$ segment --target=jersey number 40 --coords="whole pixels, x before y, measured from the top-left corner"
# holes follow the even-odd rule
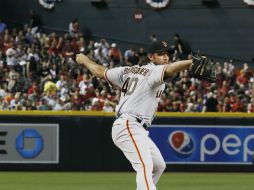
[[[123,85],[121,91],[124,93],[124,97],[126,95],[131,95],[134,91],[137,86],[138,80],[138,78],[132,78],[128,77],[125,81]]]

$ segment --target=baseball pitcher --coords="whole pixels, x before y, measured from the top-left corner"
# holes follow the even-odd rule
[[[184,60],[169,64],[169,54],[173,54],[174,50],[170,49],[166,42],[155,41],[149,46],[147,58],[145,64],[129,67],[120,67],[108,69],[92,61],[86,56],[82,54],[78,54],[76,58],[77,62],[84,65],[91,71],[93,75],[106,80],[113,86],[118,87],[121,91],[121,95],[119,103],[116,109],[116,119],[112,128],[112,138],[115,145],[121,150],[132,165],[137,174],[136,176],[137,190],[156,190],[156,184],[166,167],[164,160],[158,148],[150,138],[147,129],[150,126],[157,108],[160,97],[165,87],[165,82],[171,80],[176,73],[189,68],[192,76],[199,79],[203,79],[213,81],[215,80],[215,67],[207,58],[200,56],[193,56],[193,60]]]

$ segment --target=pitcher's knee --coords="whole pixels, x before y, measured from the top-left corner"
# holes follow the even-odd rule
[[[155,170],[160,173],[161,173],[166,169],[166,165],[165,162],[161,162],[157,164]]]

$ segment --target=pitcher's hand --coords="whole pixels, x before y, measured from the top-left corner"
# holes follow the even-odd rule
[[[91,61],[86,55],[82,54],[77,54],[76,56],[76,60],[79,64],[83,64],[88,63]]]

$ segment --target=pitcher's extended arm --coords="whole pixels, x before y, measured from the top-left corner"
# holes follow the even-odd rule
[[[96,63],[86,56],[87,55],[81,54],[77,54],[76,57],[76,61],[80,64],[82,64],[86,66],[91,73],[95,76],[100,78],[104,78],[104,73],[106,69],[105,67]]]

